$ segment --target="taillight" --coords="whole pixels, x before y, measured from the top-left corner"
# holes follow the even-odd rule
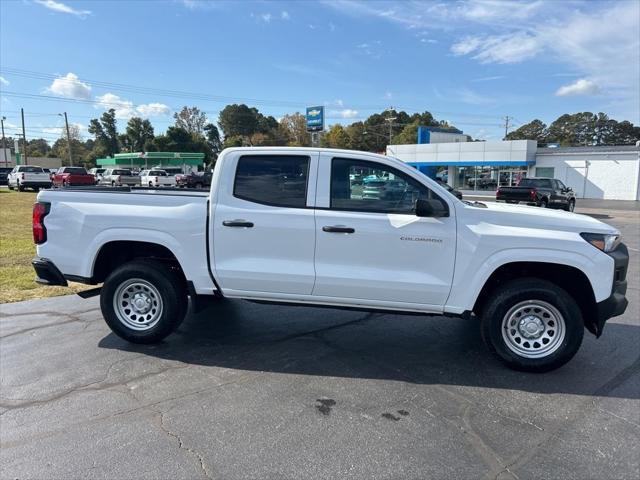
[[[21,173],[21,178],[24,182],[25,178],[25,173]]]
[[[496,194],[497,197],[501,195],[501,190],[502,189],[498,188],[497,187]]]
[[[531,189],[530,192],[530,198],[533,200],[537,199],[536,198],[536,191],[535,189]]]
[[[50,203],[39,202],[34,204],[33,208],[32,219],[32,226],[34,243],[38,245],[46,242],[47,238],[47,233],[46,228],[44,224],[44,220],[45,216],[49,213],[50,209]]]
[[[159,177],[153,177],[155,178],[155,182],[159,182]]]

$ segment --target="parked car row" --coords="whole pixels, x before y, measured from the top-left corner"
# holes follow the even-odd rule
[[[117,187],[121,186],[166,187],[197,188],[210,188],[212,172],[179,174],[156,168],[143,170],[138,173],[129,169],[115,168],[93,168],[88,171],[83,167],[67,166],[52,171],[39,166],[29,165],[20,165],[12,168],[0,168],[0,184],[7,184],[10,190],[16,189],[20,191],[27,189],[36,190],[53,187],[62,188],[74,186],[108,186]]]

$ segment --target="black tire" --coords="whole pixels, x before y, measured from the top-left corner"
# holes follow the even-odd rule
[[[17,189],[19,192],[23,192],[25,191],[25,187],[21,186],[19,181],[17,181]]]
[[[100,302],[102,313],[107,324],[116,335],[132,343],[149,344],[159,342],[176,330],[182,322],[186,314],[188,305],[187,290],[183,280],[178,274],[171,271],[169,267],[162,263],[151,260],[138,260],[124,264],[112,272],[105,281],[101,293]],[[135,314],[133,321],[128,315],[126,320],[121,320],[120,315],[114,307],[115,299],[120,297],[121,288],[134,279],[142,280],[153,286],[160,298],[160,312],[154,324],[145,330],[138,330],[127,325],[127,322],[135,322]]]
[[[575,209],[575,200],[571,199],[563,209],[569,212],[573,212]]]
[[[563,289],[548,281],[535,278],[523,278],[508,282],[491,293],[491,299],[485,304],[481,313],[481,331],[484,342],[492,353],[501,361],[512,369],[527,372],[546,372],[559,368],[573,358],[581,344],[584,332],[584,324],[581,311],[575,300]],[[556,334],[555,350],[536,358],[531,358],[517,353],[509,343],[509,332],[519,332],[515,327],[509,331],[509,313],[519,306],[531,302],[550,305],[561,315],[554,327],[549,320],[541,319],[550,324],[544,326],[545,334]],[[538,344],[542,349],[547,348],[536,340],[528,340],[525,336],[521,336],[521,341],[525,343]],[[526,315],[535,317],[540,314],[527,312]],[[560,335],[564,329],[564,338]],[[551,338],[551,346],[555,340]]]
[[[548,200],[546,198],[542,198],[538,206],[542,208],[548,208]]]

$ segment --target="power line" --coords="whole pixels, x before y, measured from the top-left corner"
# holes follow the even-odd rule
[[[77,82],[89,83],[92,85],[114,90],[140,94],[189,99],[194,99],[221,103],[236,102],[267,106],[276,106],[294,108],[302,110],[303,106],[318,103],[313,101],[299,101],[264,99],[245,97],[225,96],[194,92],[146,87],[120,83],[102,81],[83,78],[78,78]],[[49,80],[64,79],[61,75],[56,75],[21,69],[2,67],[0,71],[6,74],[29,78]],[[440,115],[450,115],[464,117],[489,118],[496,119],[497,115],[429,110]],[[386,106],[379,105],[348,105],[349,108],[363,110],[386,110]],[[418,111],[425,107],[418,108],[406,106],[400,106],[402,110]],[[335,108],[345,108],[344,104]]]

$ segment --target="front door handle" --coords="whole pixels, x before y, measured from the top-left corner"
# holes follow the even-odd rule
[[[355,229],[350,227],[340,226],[325,226],[321,229],[325,232],[332,233],[344,233],[351,234],[355,232]]]
[[[222,222],[223,226],[232,227],[238,227],[251,228],[255,225],[251,222],[250,222],[243,220],[227,220]]]

